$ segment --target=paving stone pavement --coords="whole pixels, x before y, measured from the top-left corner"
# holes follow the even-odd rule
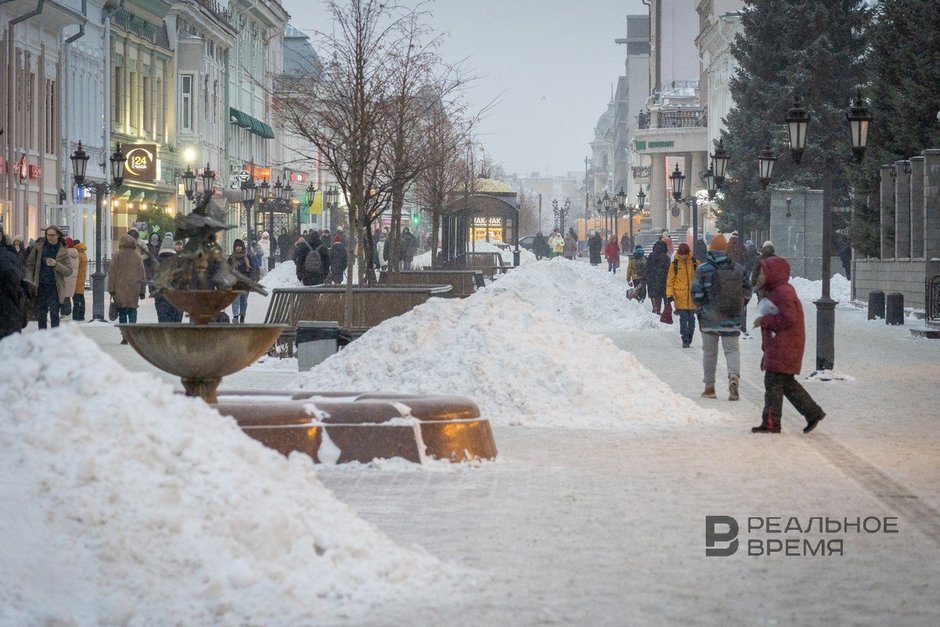
[[[467,593],[443,599],[430,590],[420,608],[389,603],[366,624],[545,625],[702,624],[861,624],[934,625],[940,623],[940,466],[936,462],[940,343],[908,339],[907,331],[864,320],[864,312],[838,309],[836,370],[852,376],[852,381],[806,384],[829,415],[811,436],[801,434],[802,420],[786,405],[783,435],[751,435],[748,428],[758,422],[763,393],[759,370],[759,340],[742,341],[742,401],[700,400],[700,342],[687,351],[679,348],[678,333],[644,330],[611,337],[680,393],[728,412],[732,419],[710,427],[692,426],[685,430],[637,432],[526,427],[495,427],[498,461],[443,469],[321,468],[319,477],[337,496],[399,543],[421,545],[437,557],[469,567]],[[812,534],[795,537],[844,539],[844,556],[748,557],[744,546],[732,557],[704,556],[704,516],[731,515],[742,523],[750,516],[850,518],[898,516],[899,534]],[[223,387],[268,389],[287,386],[294,372],[256,369],[224,380]],[[128,368],[146,370],[150,367],[119,341],[114,328],[87,324],[86,331]],[[807,369],[813,360],[814,332],[813,311],[807,311]]]

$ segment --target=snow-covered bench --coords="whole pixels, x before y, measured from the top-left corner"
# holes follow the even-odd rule
[[[454,289],[447,295],[454,297],[462,298],[473,294],[477,288],[485,287],[485,279],[482,271],[476,270],[416,270],[398,272],[395,276],[395,285],[410,286],[421,286],[450,284]],[[379,283],[386,284],[389,276],[384,270],[380,275]]]

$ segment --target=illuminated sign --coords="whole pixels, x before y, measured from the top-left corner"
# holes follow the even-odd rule
[[[124,146],[126,159],[124,167],[125,175],[125,180],[141,182],[151,182],[155,181],[157,173],[157,148],[156,144],[138,144],[136,145]]]

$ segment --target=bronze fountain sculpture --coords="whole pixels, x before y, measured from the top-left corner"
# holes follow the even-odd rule
[[[224,223],[221,209],[213,205],[211,191],[200,196],[192,213],[176,216],[176,236],[187,239],[174,264],[163,264],[153,284],[156,289],[164,292],[167,300],[190,316],[190,323],[125,324],[119,326],[125,339],[146,360],[161,370],[180,376],[187,395],[200,397],[210,403],[216,403],[218,386],[223,377],[245,368],[267,352],[283,329],[283,325],[261,324],[226,325],[213,323],[221,311],[230,304],[246,289],[266,295],[264,288],[250,278],[230,268],[224,253],[216,240],[217,233],[234,227]]]

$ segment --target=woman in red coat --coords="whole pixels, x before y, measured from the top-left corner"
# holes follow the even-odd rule
[[[753,321],[753,327],[761,327],[763,356],[760,368],[765,372],[765,403],[760,426],[752,428],[753,433],[780,433],[783,396],[788,399],[808,423],[803,432],[809,434],[824,417],[825,413],[795,378],[801,369],[805,342],[804,318],[801,304],[794,289],[789,283],[790,266],[783,257],[770,257],[761,261],[761,272],[757,289],[764,289],[765,297],[758,305],[759,316]]]
[[[604,255],[608,262],[608,271],[615,273],[620,264],[620,248],[616,236],[611,235],[604,249]]]

